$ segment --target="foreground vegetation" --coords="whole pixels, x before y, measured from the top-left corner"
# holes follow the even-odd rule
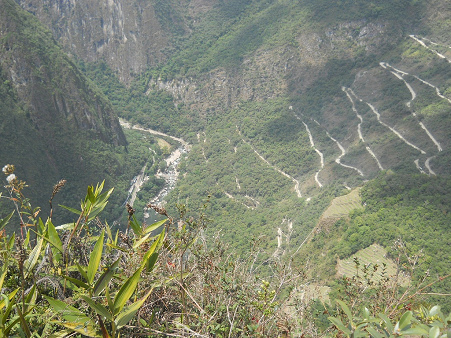
[[[73,222],[57,226],[53,213],[52,201],[65,184],[63,180],[54,187],[50,200],[50,214],[44,222],[23,194],[25,183],[16,176],[13,166],[9,165],[2,168],[7,180],[5,199],[10,201],[14,212],[0,220],[0,294],[0,337],[65,337],[74,334],[91,337],[109,337],[150,335],[159,336],[271,337],[282,336],[363,336],[386,337],[408,335],[444,337],[451,326],[451,317],[443,314],[439,306],[432,307],[420,302],[419,293],[429,285],[419,284],[403,290],[388,275],[374,283],[367,277],[378,270],[362,267],[362,274],[343,280],[343,292],[331,302],[322,305],[329,318],[325,325],[314,316],[318,303],[303,305],[298,296],[306,282],[304,274],[293,266],[291,262],[278,259],[265,260],[264,264],[257,264],[262,253],[256,242],[251,251],[241,258],[228,253],[220,235],[207,239],[203,234],[208,222],[202,210],[193,218],[184,205],[179,205],[179,217],[175,219],[169,216],[165,209],[151,205],[165,219],[151,225],[140,224],[136,219],[133,208],[127,205],[128,227],[125,231],[114,231],[99,218],[114,189],[103,191],[105,185],[90,186],[78,209],[63,207],[76,215]],[[7,233],[4,228],[12,217],[16,212],[20,220],[15,232]]]

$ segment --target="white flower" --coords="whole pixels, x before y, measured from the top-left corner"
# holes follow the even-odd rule
[[[10,184],[16,179],[16,175],[14,174],[10,174],[6,179],[9,184]]]
[[[8,169],[8,165],[5,165],[2,169],[2,171],[6,174]]]

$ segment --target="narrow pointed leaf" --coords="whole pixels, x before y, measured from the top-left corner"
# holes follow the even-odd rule
[[[34,305],[37,298],[36,284],[34,284],[30,291],[26,296],[25,299],[26,307],[26,311],[28,311],[29,307]]]
[[[367,327],[368,334],[369,333],[370,333],[372,337],[377,338],[381,338],[385,337],[385,336],[377,331],[373,328],[371,327]]]
[[[135,215],[133,215],[131,220],[130,221],[130,226],[135,234],[135,235],[139,237],[142,236],[143,232],[141,225],[140,225],[136,219]]]
[[[115,321],[118,328],[119,328],[125,325],[134,317],[136,313],[142,306],[153,290],[152,288],[142,299],[134,303],[128,307],[127,307],[120,312]]]
[[[25,314],[20,310],[20,306],[19,306],[15,308],[17,310],[21,325],[22,328],[27,338],[29,338],[33,335],[32,334],[28,326],[28,324],[25,318],[26,312]]]
[[[158,252],[154,252],[147,261],[146,267],[146,271],[149,272],[151,272],[153,269],[158,258],[159,254]]]
[[[166,223],[167,219],[165,219],[154,223],[150,225],[144,230],[144,234],[146,234],[153,231],[157,229]]]
[[[114,313],[116,314],[122,309],[126,302],[130,299],[134,292],[140,278],[140,274],[142,270],[141,266],[131,277],[129,277],[120,289],[116,295],[114,301]]]
[[[23,246],[24,248],[28,248],[28,245],[30,241],[30,233],[31,232],[27,231],[25,241],[23,242]]]
[[[114,244],[110,243],[106,243],[107,246],[113,248],[111,249],[115,249],[123,252],[127,252],[129,251],[125,249]]]
[[[15,318],[12,322],[9,322],[7,327],[6,327],[4,331],[5,337],[9,337],[9,333],[20,320],[20,317]]]
[[[13,216],[14,212],[14,211],[12,212],[4,218],[2,219],[0,219],[0,231],[4,228],[11,218]]]
[[[63,251],[63,245],[61,240],[53,224],[49,219],[48,221],[48,235],[50,242],[58,251],[62,253]]]
[[[90,204],[94,204],[96,200],[96,196],[94,194],[92,185],[91,187],[90,185],[87,189],[87,196],[89,200],[92,203]]]
[[[4,267],[3,265],[2,271],[0,273],[0,290],[2,289],[4,280],[7,274],[7,270],[8,271],[6,264]]]
[[[134,243],[133,248],[134,249],[138,248],[139,246],[148,240],[151,235],[151,233],[148,233],[148,234],[144,236],[139,240]]]
[[[110,309],[114,309],[114,304],[112,299],[110,295],[108,285],[105,290],[105,296],[107,300],[108,305]],[[114,313],[114,310],[113,311]]]
[[[78,210],[73,208],[62,205],[58,205],[61,207],[76,214],[80,215],[81,213],[82,212]]]
[[[93,301],[92,299],[86,296],[82,295],[81,298],[98,314],[111,321],[112,320],[113,320],[112,314],[108,311],[106,307]]]
[[[418,326],[414,326],[416,327],[405,330],[402,332],[404,336],[422,336],[427,335],[429,334],[428,330],[429,328],[425,325],[420,325]]]
[[[85,314],[79,310],[69,305],[62,301],[54,299],[48,296],[44,296],[49,303],[52,308],[57,312],[67,321],[72,323],[83,324],[90,321],[90,318]]]
[[[86,290],[89,290],[91,287],[87,284],[82,281],[78,280],[78,279],[63,275],[63,279],[64,278],[74,284],[80,287],[81,287]]]
[[[19,290],[19,288],[15,290],[10,293],[7,297],[5,296],[3,296],[9,300],[7,301],[11,301]],[[0,301],[0,310],[4,308],[6,304],[7,303],[5,299],[4,299]]]
[[[328,318],[339,330],[348,335],[351,333],[349,329],[347,329],[340,319],[333,317],[328,317]]]
[[[89,317],[86,322],[82,323],[75,323],[67,322],[59,324],[71,330],[79,333],[86,336],[91,337],[102,337],[102,335],[96,331],[96,325],[89,320]]]
[[[72,331],[68,330],[62,330],[58,332],[56,332],[51,334],[48,338],[63,338],[68,336]]]
[[[388,331],[391,333],[393,333],[394,329],[393,325],[390,320],[385,314],[381,313],[380,312],[379,316],[385,323]]]
[[[339,305],[340,305],[347,317],[348,317],[349,321],[352,321],[352,314],[348,306],[342,301],[338,299],[336,300]]]
[[[27,278],[31,273],[39,258],[41,252],[43,240],[43,237],[39,239],[36,245],[31,252],[28,258],[25,262],[24,264],[25,270],[25,278]]]
[[[103,250],[104,232],[103,230],[94,248],[92,252],[91,251],[90,259],[87,272],[88,278],[88,283],[91,285],[93,282],[96,273],[99,267]]]
[[[15,240],[15,233],[13,233],[8,242],[7,246],[9,251],[11,251],[13,248]]]
[[[96,283],[94,287],[94,296],[98,296],[105,288],[111,280],[113,278],[114,274],[116,271],[120,261],[120,257],[109,267],[107,268],[99,278]]]
[[[152,265],[148,264],[149,262],[150,257],[154,254],[156,250],[160,248],[164,238],[164,229],[162,232],[157,238],[146,253],[143,258],[141,265],[141,267],[147,266],[147,271],[150,272],[154,265],[157,257],[153,256],[154,260]]]
[[[85,269],[77,263],[76,265],[78,270],[85,280],[88,281],[88,276]]]

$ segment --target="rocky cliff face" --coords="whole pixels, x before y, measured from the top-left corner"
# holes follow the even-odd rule
[[[126,144],[125,138],[118,121],[109,104],[94,88],[69,59],[52,40],[51,36],[37,21],[33,16],[24,12],[13,1],[3,0],[1,4],[3,9],[0,15],[0,65],[6,78],[11,84],[17,94],[18,99],[25,104],[34,125],[44,137],[52,139],[60,130],[90,130],[99,138],[105,142],[120,145]]]
[[[113,70],[117,71],[121,79],[125,82],[129,82],[132,74],[142,72],[147,66],[154,65],[164,59],[163,50],[171,45],[168,38],[169,32],[164,30],[160,23],[152,1],[127,1],[119,0],[97,1],[81,0],[59,1],[19,0],[18,3],[25,9],[38,17],[52,32],[55,39],[69,51],[86,61],[91,62],[101,59],[105,60]]]
[[[120,166],[112,155],[110,165],[97,159],[100,151],[105,155],[114,153],[115,149],[121,150],[128,143],[110,103],[103,95],[77,68],[55,42],[50,32],[32,15],[23,10],[13,0],[0,0],[0,137],[1,141],[0,156],[3,165],[10,163],[16,165],[18,177],[34,188],[31,197],[33,204],[46,208],[49,196],[46,192],[59,180],[64,178],[69,181],[63,194],[65,203],[74,203],[73,198],[82,194],[87,185],[108,178],[111,173],[119,174]],[[6,201],[2,199],[0,206],[0,213],[3,205]]]

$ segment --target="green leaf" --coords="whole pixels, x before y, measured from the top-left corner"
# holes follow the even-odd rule
[[[390,320],[385,314],[381,313],[380,312],[379,316],[385,323],[388,331],[391,333],[393,333],[394,329],[393,325]]]
[[[429,331],[429,338],[435,338],[439,337],[440,332],[440,328],[436,326],[433,326]]]
[[[92,203],[90,204],[94,204],[96,201],[96,196],[94,194],[93,190],[93,186],[88,186],[87,191],[87,196],[89,200]]]
[[[163,230],[158,237],[151,246],[144,256],[141,265],[141,267],[147,266],[146,269],[149,273],[151,271],[155,263],[158,256],[158,254],[154,256],[153,255],[157,249],[161,248],[162,243],[164,238],[165,231],[163,228]],[[152,257],[152,260],[149,259]]]
[[[144,230],[144,234],[146,234],[153,231],[157,229],[166,223],[167,219],[165,219],[154,223],[150,225]]]
[[[116,245],[110,243],[106,243],[107,246],[120,251],[124,252],[128,252],[129,251],[125,249]]]
[[[48,235],[49,241],[59,252],[63,253],[63,245],[61,240],[53,224],[49,218],[48,222]]]
[[[3,295],[6,299],[1,300],[0,303],[0,310],[5,307],[5,306],[8,300],[8,303],[11,302],[14,297],[19,290],[19,288],[17,288],[17,289],[11,292],[7,297]],[[15,303],[13,302],[12,302],[13,304]]]
[[[23,246],[24,248],[28,248],[28,245],[30,241],[30,233],[31,232],[27,231],[25,241],[24,239]]]
[[[348,335],[350,335],[351,331],[347,328],[345,326],[340,319],[333,317],[328,317],[328,318],[337,328],[338,329],[344,333]]]
[[[371,327],[367,327],[368,334],[369,332],[373,338],[381,338],[385,337],[384,335],[378,332],[378,331]]]
[[[135,215],[133,215],[131,220],[130,221],[130,226],[135,234],[136,236],[141,237],[143,233],[142,227],[136,219]]]
[[[105,288],[113,277],[115,272],[116,271],[120,261],[120,257],[109,267],[107,268],[99,278],[96,283],[94,287],[94,296],[98,296]]]
[[[34,284],[30,291],[25,298],[26,308],[25,306],[25,311],[28,311],[30,306],[32,306],[35,304],[37,297],[38,293],[36,289],[36,284]]]
[[[5,329],[4,331],[4,335],[5,337],[9,337],[9,333],[20,320],[20,317],[17,317],[17,318],[8,323],[8,325]]]
[[[85,269],[77,263],[76,266],[78,270],[82,276],[84,278],[85,278],[86,281],[88,281],[88,276]]]
[[[7,265],[5,265],[2,267],[2,271],[0,273],[0,290],[2,289],[4,280],[7,274],[8,268],[7,270]]]
[[[370,316],[370,312],[368,308],[364,307],[363,314],[364,319],[368,320]]]
[[[82,281],[78,280],[78,279],[63,275],[62,277],[74,284],[80,287],[81,287],[86,290],[89,290],[91,287],[87,284]]]
[[[430,310],[428,315],[430,316],[428,317],[432,317],[440,313],[441,307],[437,305],[435,306],[433,306]]]
[[[43,242],[43,238],[40,238],[37,243],[36,245],[31,252],[28,258],[25,262],[24,264],[25,270],[25,278],[27,278],[31,273],[33,269],[37,262],[41,252]]]
[[[62,205],[58,205],[61,207],[67,210],[72,212],[73,213],[80,215],[81,213],[82,212],[78,210],[73,208]]]
[[[144,236],[139,240],[134,243],[133,248],[134,249],[138,248],[138,247],[146,241],[147,241],[151,234],[152,233],[148,233],[148,234]]]
[[[92,299],[86,296],[82,295],[81,297],[95,312],[111,321],[112,320],[113,320],[112,314],[108,311],[106,307],[93,301]]]
[[[88,283],[91,285],[93,283],[95,275],[99,267],[103,250],[104,232],[103,230],[94,248],[92,252],[91,251],[90,259],[87,272],[88,279]]]
[[[11,218],[13,216],[14,212],[14,211],[12,212],[4,218],[2,219],[0,219],[0,231],[4,228]]]
[[[138,283],[142,269],[142,267],[140,267],[133,275],[126,280],[126,281],[122,286],[116,295],[114,301],[114,313],[117,314],[122,309],[126,302],[130,299],[134,292]]]
[[[60,230],[71,230],[75,227],[75,223],[65,223],[67,224],[63,224],[59,226],[55,227],[55,229]]]
[[[428,329],[429,329],[425,324],[423,328],[422,326],[424,325],[420,326],[416,326],[403,331],[402,332],[404,336],[420,336],[427,335],[429,334]]]
[[[51,334],[48,338],[63,338],[68,336],[71,332],[70,330],[62,330]]]
[[[115,321],[116,324],[118,328],[119,328],[125,325],[133,318],[136,313],[142,306],[153,290],[152,288],[142,299],[134,303],[120,312]]]
[[[147,272],[151,272],[158,258],[159,254],[159,252],[156,252],[152,254],[148,260],[146,266],[146,270]]]
[[[410,311],[406,311],[402,316],[399,322],[399,329],[401,329],[401,330],[405,327],[411,323],[412,316],[412,312]]]
[[[97,332],[95,328],[96,324],[92,323],[89,319],[83,323],[70,323],[72,322],[58,323],[61,325],[71,330],[79,333],[86,336],[91,337],[97,337],[101,338],[102,336],[101,334]]]
[[[21,309],[20,311],[20,306],[15,308],[17,310],[21,325],[22,328],[27,337],[28,338],[30,338],[32,335],[27,322],[25,319],[25,317],[26,313],[22,313]]]
[[[39,234],[43,234],[45,230],[45,226],[41,218],[39,218],[38,223],[37,231]]]
[[[105,289],[105,297],[106,297],[109,308],[114,311],[114,304],[112,299],[110,295],[108,285]]]
[[[44,295],[45,299],[49,302],[50,306],[57,312],[62,315],[62,316],[66,321],[79,324],[81,323],[83,324],[90,321],[90,318],[86,314],[62,301],[54,299],[50,297]]]
[[[341,307],[348,318],[349,321],[352,322],[352,314],[348,306],[342,301],[338,299],[337,298],[337,302]]]
[[[13,248],[15,241],[15,233],[13,233],[8,242],[7,247],[10,252]]]

